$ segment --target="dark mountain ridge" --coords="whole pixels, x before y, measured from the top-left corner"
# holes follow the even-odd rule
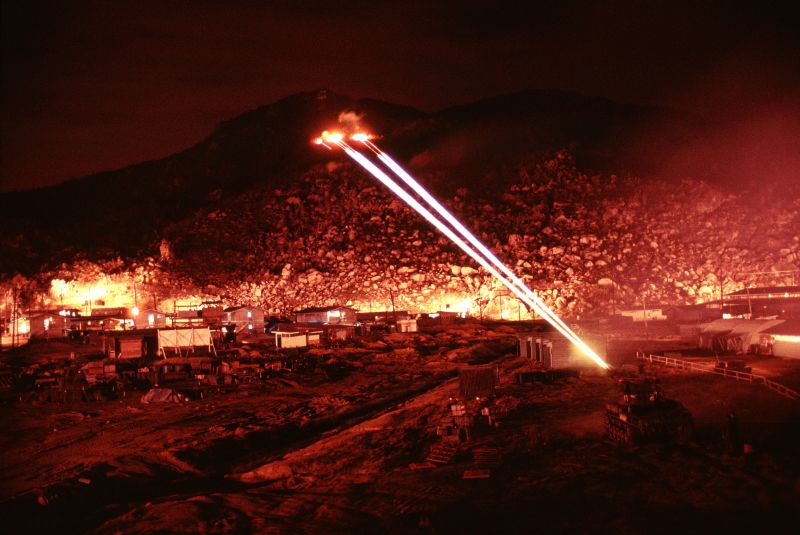
[[[83,255],[89,258],[127,257],[151,253],[164,228],[194,213],[256,186],[280,188],[291,184],[315,164],[344,156],[311,146],[311,138],[322,130],[336,125],[341,112],[351,110],[361,117],[364,125],[381,136],[381,144],[423,176],[441,193],[449,194],[461,187],[484,187],[487,174],[496,182],[504,181],[500,168],[517,165],[528,154],[568,147],[581,166],[615,171],[648,172],[646,162],[637,162],[626,153],[631,137],[666,111],[616,103],[605,99],[552,90],[529,91],[500,96],[430,114],[406,107],[371,99],[356,100],[324,89],[295,95],[245,113],[220,125],[205,140],[173,156],[85,177],[43,189],[0,194],[0,211],[5,234],[1,244],[0,273],[29,272]],[[498,183],[489,189],[501,189],[506,184]]]

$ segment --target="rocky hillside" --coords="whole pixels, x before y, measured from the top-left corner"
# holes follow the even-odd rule
[[[514,176],[498,178],[497,184],[512,183],[507,188],[461,189],[447,203],[524,279],[562,313],[572,315],[609,311],[613,305],[639,304],[643,295],[652,303],[687,303],[717,298],[721,283],[727,292],[754,280],[749,273],[797,269],[800,247],[800,196],[763,196],[761,200],[727,192],[698,181],[670,182],[581,173],[568,152],[561,151],[546,159],[521,162]],[[191,280],[210,295],[223,295],[231,301],[259,303],[276,313],[303,306],[349,301],[362,308],[390,306],[392,299],[399,308],[434,310],[455,304],[466,295],[475,310],[498,314],[504,305],[499,287],[464,255],[413,212],[356,167],[332,161],[315,168],[290,188],[253,190],[210,210],[204,210],[167,229],[171,271]],[[769,282],[782,282],[777,274]]]

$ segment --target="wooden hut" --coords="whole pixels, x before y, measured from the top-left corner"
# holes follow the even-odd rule
[[[224,309],[225,318],[224,320],[227,325],[234,325],[236,334],[247,333],[253,334],[264,332],[265,322],[265,318],[263,310],[255,307],[236,306]]]
[[[329,325],[347,325],[354,326],[357,321],[357,310],[350,306],[336,306],[307,308],[295,312],[295,323],[302,324]]]

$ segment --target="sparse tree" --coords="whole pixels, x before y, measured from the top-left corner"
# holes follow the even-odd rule
[[[390,265],[384,272],[384,276],[381,281],[381,287],[385,295],[388,296],[392,311],[393,318],[395,317],[396,311],[396,301],[400,291],[400,282],[398,274],[395,267]]]
[[[470,274],[461,276],[461,280],[465,287],[468,296],[478,309],[479,313],[479,317],[482,321],[487,308],[494,298],[496,289],[498,283],[494,276],[482,269]]]

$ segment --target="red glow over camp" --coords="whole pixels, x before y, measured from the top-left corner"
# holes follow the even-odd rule
[[[349,140],[362,144],[392,173],[417,195],[428,207],[423,204],[396,181],[360,152],[345,141],[346,135],[338,131],[331,132],[326,130],[316,139],[316,143],[327,147],[338,146],[352,159],[434,226],[514,294],[533,311],[543,318],[583,354],[602,369],[608,369],[609,365],[568,327],[530,288],[505,265],[413,177],[373,142],[374,136],[363,132],[357,132],[350,135]]]
[[[793,3],[721,2],[146,2],[8,1],[2,4],[3,53],[0,164],[0,533],[442,534],[561,533],[774,535],[799,532],[800,472],[800,35]]]

